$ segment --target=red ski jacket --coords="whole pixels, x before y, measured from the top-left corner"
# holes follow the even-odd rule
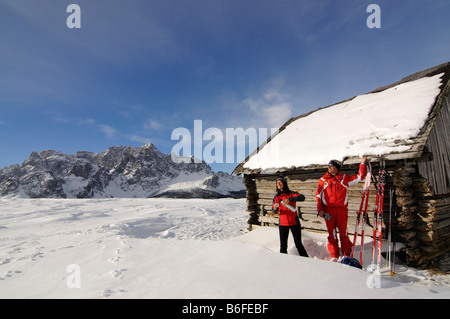
[[[274,197],[273,202],[272,209],[274,212],[279,209],[279,216],[280,214],[279,223],[280,226],[292,226],[297,224],[296,220],[297,216],[296,203],[298,201],[304,201],[305,199],[304,195],[297,193],[299,192],[291,191],[286,192],[284,191],[279,193]],[[285,199],[289,199],[289,205],[296,209],[293,211],[287,207],[285,207],[281,202]]]
[[[328,172],[320,179],[318,185],[316,193],[317,207],[318,212],[324,210],[324,206],[335,207],[348,207],[348,187],[354,185],[363,180],[366,174],[367,168],[366,164],[360,164],[359,171],[357,175],[352,175],[342,174],[340,171],[335,177]]]

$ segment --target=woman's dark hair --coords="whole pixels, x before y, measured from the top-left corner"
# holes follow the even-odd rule
[[[281,181],[283,184],[283,192],[290,192],[290,190],[287,183],[287,179],[284,175],[280,175],[277,179],[276,181]],[[276,185],[276,193],[278,194],[282,193],[281,192]]]

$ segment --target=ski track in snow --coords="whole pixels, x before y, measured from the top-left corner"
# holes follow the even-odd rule
[[[245,200],[225,199],[215,200],[183,199],[0,199],[1,208],[0,217],[0,297],[5,298],[61,298],[59,291],[67,292],[66,281],[69,274],[65,269],[68,264],[82,264],[85,291],[71,290],[68,298],[124,298],[140,296],[151,297],[187,297],[186,292],[177,292],[177,287],[173,287],[169,296],[164,295],[168,279],[164,268],[169,268],[183,279],[183,263],[193,264],[192,256],[198,253],[196,242],[216,242],[218,249],[222,249],[221,242],[243,243],[253,246],[263,247],[269,251],[278,252],[279,245],[277,228],[266,228],[262,237],[259,231],[247,232],[247,214],[245,210]],[[414,270],[399,265],[396,278],[399,282],[414,283],[427,286],[450,287],[450,276],[430,276],[428,272]],[[326,235],[303,232],[303,241],[311,258],[328,260],[329,256],[326,245]],[[289,255],[298,255],[290,237]],[[151,292],[142,290],[149,285],[153,287]],[[213,249],[203,244],[198,249]],[[201,298],[197,290],[191,294]],[[172,257],[171,250],[180,255]],[[205,298],[212,297],[206,293]]]

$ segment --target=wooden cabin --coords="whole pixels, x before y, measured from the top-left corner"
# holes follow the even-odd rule
[[[319,178],[326,173],[329,160],[336,159],[343,162],[342,172],[356,175],[362,154],[369,156],[373,175],[377,177],[380,159],[385,161],[387,173],[384,203],[384,235],[389,227],[389,215],[391,215],[391,229],[396,229],[396,241],[406,243],[406,261],[408,265],[425,268],[431,266],[434,258],[441,256],[450,250],[450,62],[407,76],[400,81],[339,103],[290,119],[279,130],[235,168],[234,172],[239,175],[244,173],[250,229],[254,225],[278,225],[278,216],[272,214],[271,207],[275,191],[275,181],[281,172],[287,177],[289,188],[307,196],[305,202],[300,202],[302,217],[302,227],[309,230],[326,231],[325,223],[317,214],[315,194]],[[354,233],[356,217],[364,182],[349,188],[349,232]],[[376,191],[375,183],[371,183],[368,212],[372,223]],[[336,119],[340,127],[329,127],[327,119]],[[372,234],[372,228],[366,227],[366,233]]]

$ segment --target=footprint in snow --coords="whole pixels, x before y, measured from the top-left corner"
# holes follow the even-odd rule
[[[116,269],[118,270],[111,271],[110,274],[115,278],[117,278],[122,279],[124,276],[124,272],[128,270],[126,269]]]
[[[120,259],[120,257],[116,256],[111,258],[110,259],[109,257],[108,262],[114,263],[118,263]]]
[[[9,270],[5,272],[3,276],[0,276],[0,280],[5,280],[7,278],[12,277],[13,274],[18,274],[23,272],[19,270]]]
[[[114,294],[119,293],[123,293],[127,292],[126,290],[119,288],[121,289],[116,290],[108,289],[103,290],[101,294],[102,294],[103,297],[109,297],[113,295]]]
[[[112,263],[116,263],[120,261],[121,257],[119,256],[120,254],[120,249],[116,249],[113,254],[114,254],[114,257],[109,258],[108,261]]]

